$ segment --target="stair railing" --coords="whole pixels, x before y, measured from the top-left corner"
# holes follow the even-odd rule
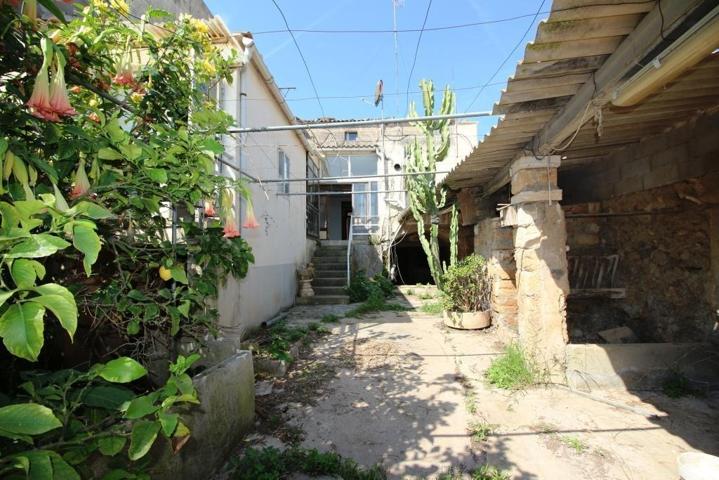
[[[349,214],[349,220],[348,237],[346,259],[346,277],[347,287],[351,286],[350,285],[351,269],[351,263],[350,263],[352,244],[353,234],[353,230],[354,218],[352,214]]]

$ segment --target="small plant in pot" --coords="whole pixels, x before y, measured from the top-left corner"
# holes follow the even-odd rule
[[[443,315],[445,324],[450,327],[460,329],[476,329],[488,327],[491,323],[490,308],[491,285],[488,273],[486,259],[480,255],[472,254],[449,267],[444,275],[442,292],[444,307]]]

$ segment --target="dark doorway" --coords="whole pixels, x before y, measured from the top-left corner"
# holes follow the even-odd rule
[[[348,240],[349,224],[349,216],[352,212],[352,204],[351,200],[349,201],[342,201],[341,206],[342,235],[341,240]]]

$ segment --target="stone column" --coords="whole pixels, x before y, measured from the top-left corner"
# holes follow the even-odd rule
[[[563,195],[557,184],[557,169],[560,163],[560,156],[547,156],[540,158],[530,156],[519,158],[513,162],[510,169],[512,196],[511,202],[516,211],[516,225],[514,233],[514,251],[517,268],[516,278],[518,311],[517,320],[520,343],[539,368],[547,371],[553,380],[563,379],[565,362],[565,346],[568,340],[566,325],[566,300],[569,290],[566,250],[566,232],[564,215],[559,202]]]

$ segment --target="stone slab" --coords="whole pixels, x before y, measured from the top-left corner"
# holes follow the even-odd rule
[[[151,453],[155,459],[151,478],[161,480],[192,480],[209,477],[211,473],[225,462],[227,457],[246,433],[253,427],[255,411],[254,376],[252,354],[248,351],[243,351],[196,375],[193,379],[201,403],[182,417],[191,430],[191,438],[178,454],[172,454],[169,444],[159,440]]]
[[[567,344],[567,380],[571,388],[587,391],[606,389],[655,389],[660,387],[663,380],[673,372],[680,372],[698,386],[719,385],[719,352],[715,346],[702,343],[687,343],[683,344],[665,343],[643,344]]]

